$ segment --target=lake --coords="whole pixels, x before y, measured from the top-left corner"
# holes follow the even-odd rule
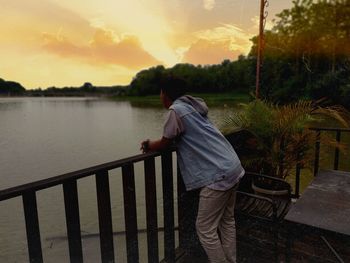
[[[115,101],[97,98],[0,98],[0,190],[107,162],[139,154],[140,142],[146,138],[155,139],[161,136],[166,110],[158,107],[137,106],[128,101]],[[37,193],[39,217],[44,261],[49,262],[68,262],[68,244],[66,238],[66,230],[62,187],[58,186]],[[16,198],[11,200],[0,202],[0,262],[28,262],[24,219],[21,198]],[[78,186],[82,234],[87,236],[83,237],[84,262],[100,262],[98,237],[94,235],[98,232],[98,222],[94,176],[78,180]],[[110,181],[113,224],[113,231],[124,231],[123,198],[122,194],[120,170],[110,172]],[[135,166],[137,195],[138,228],[145,228],[144,188],[142,164]],[[225,117],[236,108],[222,105],[210,108],[209,117],[219,128],[224,122]],[[114,237],[117,261],[125,263],[125,237],[121,235]],[[140,233],[140,260],[145,259],[146,236]],[[159,186],[157,196],[158,202],[159,226],[162,226],[161,207],[162,194]],[[161,178],[157,176],[157,185],[161,186]],[[159,175],[159,165],[157,171]]]

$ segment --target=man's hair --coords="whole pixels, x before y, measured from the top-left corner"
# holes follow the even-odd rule
[[[174,101],[185,94],[187,90],[187,82],[183,79],[179,77],[172,75],[171,75],[165,74],[167,75],[163,75],[159,82],[161,91],[167,95],[172,101]]]

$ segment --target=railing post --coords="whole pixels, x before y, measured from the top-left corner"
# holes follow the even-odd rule
[[[335,152],[334,166],[334,170],[338,170],[339,166],[339,149],[340,148],[336,147]],[[337,143],[340,143],[341,137],[341,132],[342,131],[338,130],[336,132],[336,139]]]
[[[127,263],[135,263],[139,262],[138,239],[137,217],[136,204],[135,188],[134,167],[132,163],[131,164],[127,164],[122,167],[123,192],[124,200],[124,208],[125,224],[126,232],[127,254]]]
[[[28,245],[29,259],[30,263],[38,263],[43,262],[40,234],[37,206],[36,195],[35,191],[29,191],[24,193],[22,197],[23,199],[24,212],[25,218],[27,238]]]
[[[154,157],[150,157],[144,161],[145,178],[145,186],[146,208],[147,235],[148,259],[148,263],[159,263],[158,242],[158,234],[157,211],[157,203],[156,190],[155,165],[155,161]]]
[[[109,263],[114,262],[114,254],[113,235],[112,222],[111,207],[110,194],[108,174],[108,170],[102,170],[96,174],[97,201],[98,205],[99,226],[100,232],[100,240],[101,254],[102,262],[107,262]]]
[[[164,254],[166,262],[175,262],[175,240],[174,217],[174,197],[173,176],[172,153],[170,152],[165,152],[161,158],[162,167],[163,199],[163,205],[164,227]]]
[[[295,185],[295,197],[298,198],[300,197],[300,181],[301,165],[300,163],[301,159],[301,154],[299,151],[298,156],[298,161],[296,166],[296,170]]]
[[[185,186],[182,179],[181,174],[179,167],[177,169],[177,188],[178,216],[178,224],[179,244],[179,248],[183,248],[185,244],[185,237],[184,237],[186,229],[184,224],[185,220],[185,216],[184,212],[185,208],[185,201],[184,197],[186,190],[185,191]]]
[[[316,130],[316,135],[315,152],[314,169],[314,176],[318,176],[317,175],[319,168],[319,164],[320,150],[320,146],[321,132],[320,130]]]
[[[77,180],[71,180],[64,183],[63,184],[64,199],[66,218],[67,232],[69,247],[70,261],[76,263],[83,262],[82,246],[81,235],[80,221],[79,214],[79,208],[77,186]]]

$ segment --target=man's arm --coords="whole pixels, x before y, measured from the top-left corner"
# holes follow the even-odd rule
[[[162,137],[161,139],[152,141],[148,140],[142,142],[141,145],[141,149],[143,152],[144,153],[151,151],[160,151],[164,150],[170,146],[172,142],[172,139],[167,139],[169,138]]]
[[[179,136],[184,130],[184,128],[180,119],[176,114],[174,110],[169,110],[166,122],[165,122],[163,130],[163,135],[161,139],[152,141],[148,140],[142,142],[141,145],[141,149],[143,153],[151,151],[161,151],[171,146],[173,140]]]

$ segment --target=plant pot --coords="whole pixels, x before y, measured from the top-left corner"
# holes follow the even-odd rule
[[[255,185],[253,181],[252,186],[252,188],[256,194],[269,195],[276,196],[280,196],[288,194],[288,190],[273,190],[266,188],[260,187]]]
[[[274,199],[278,199],[282,198],[282,199],[289,196],[289,192],[290,190],[287,184],[285,184],[282,182],[264,178],[258,178],[260,179],[253,180],[252,183],[252,188],[256,194],[263,196],[266,196]]]

